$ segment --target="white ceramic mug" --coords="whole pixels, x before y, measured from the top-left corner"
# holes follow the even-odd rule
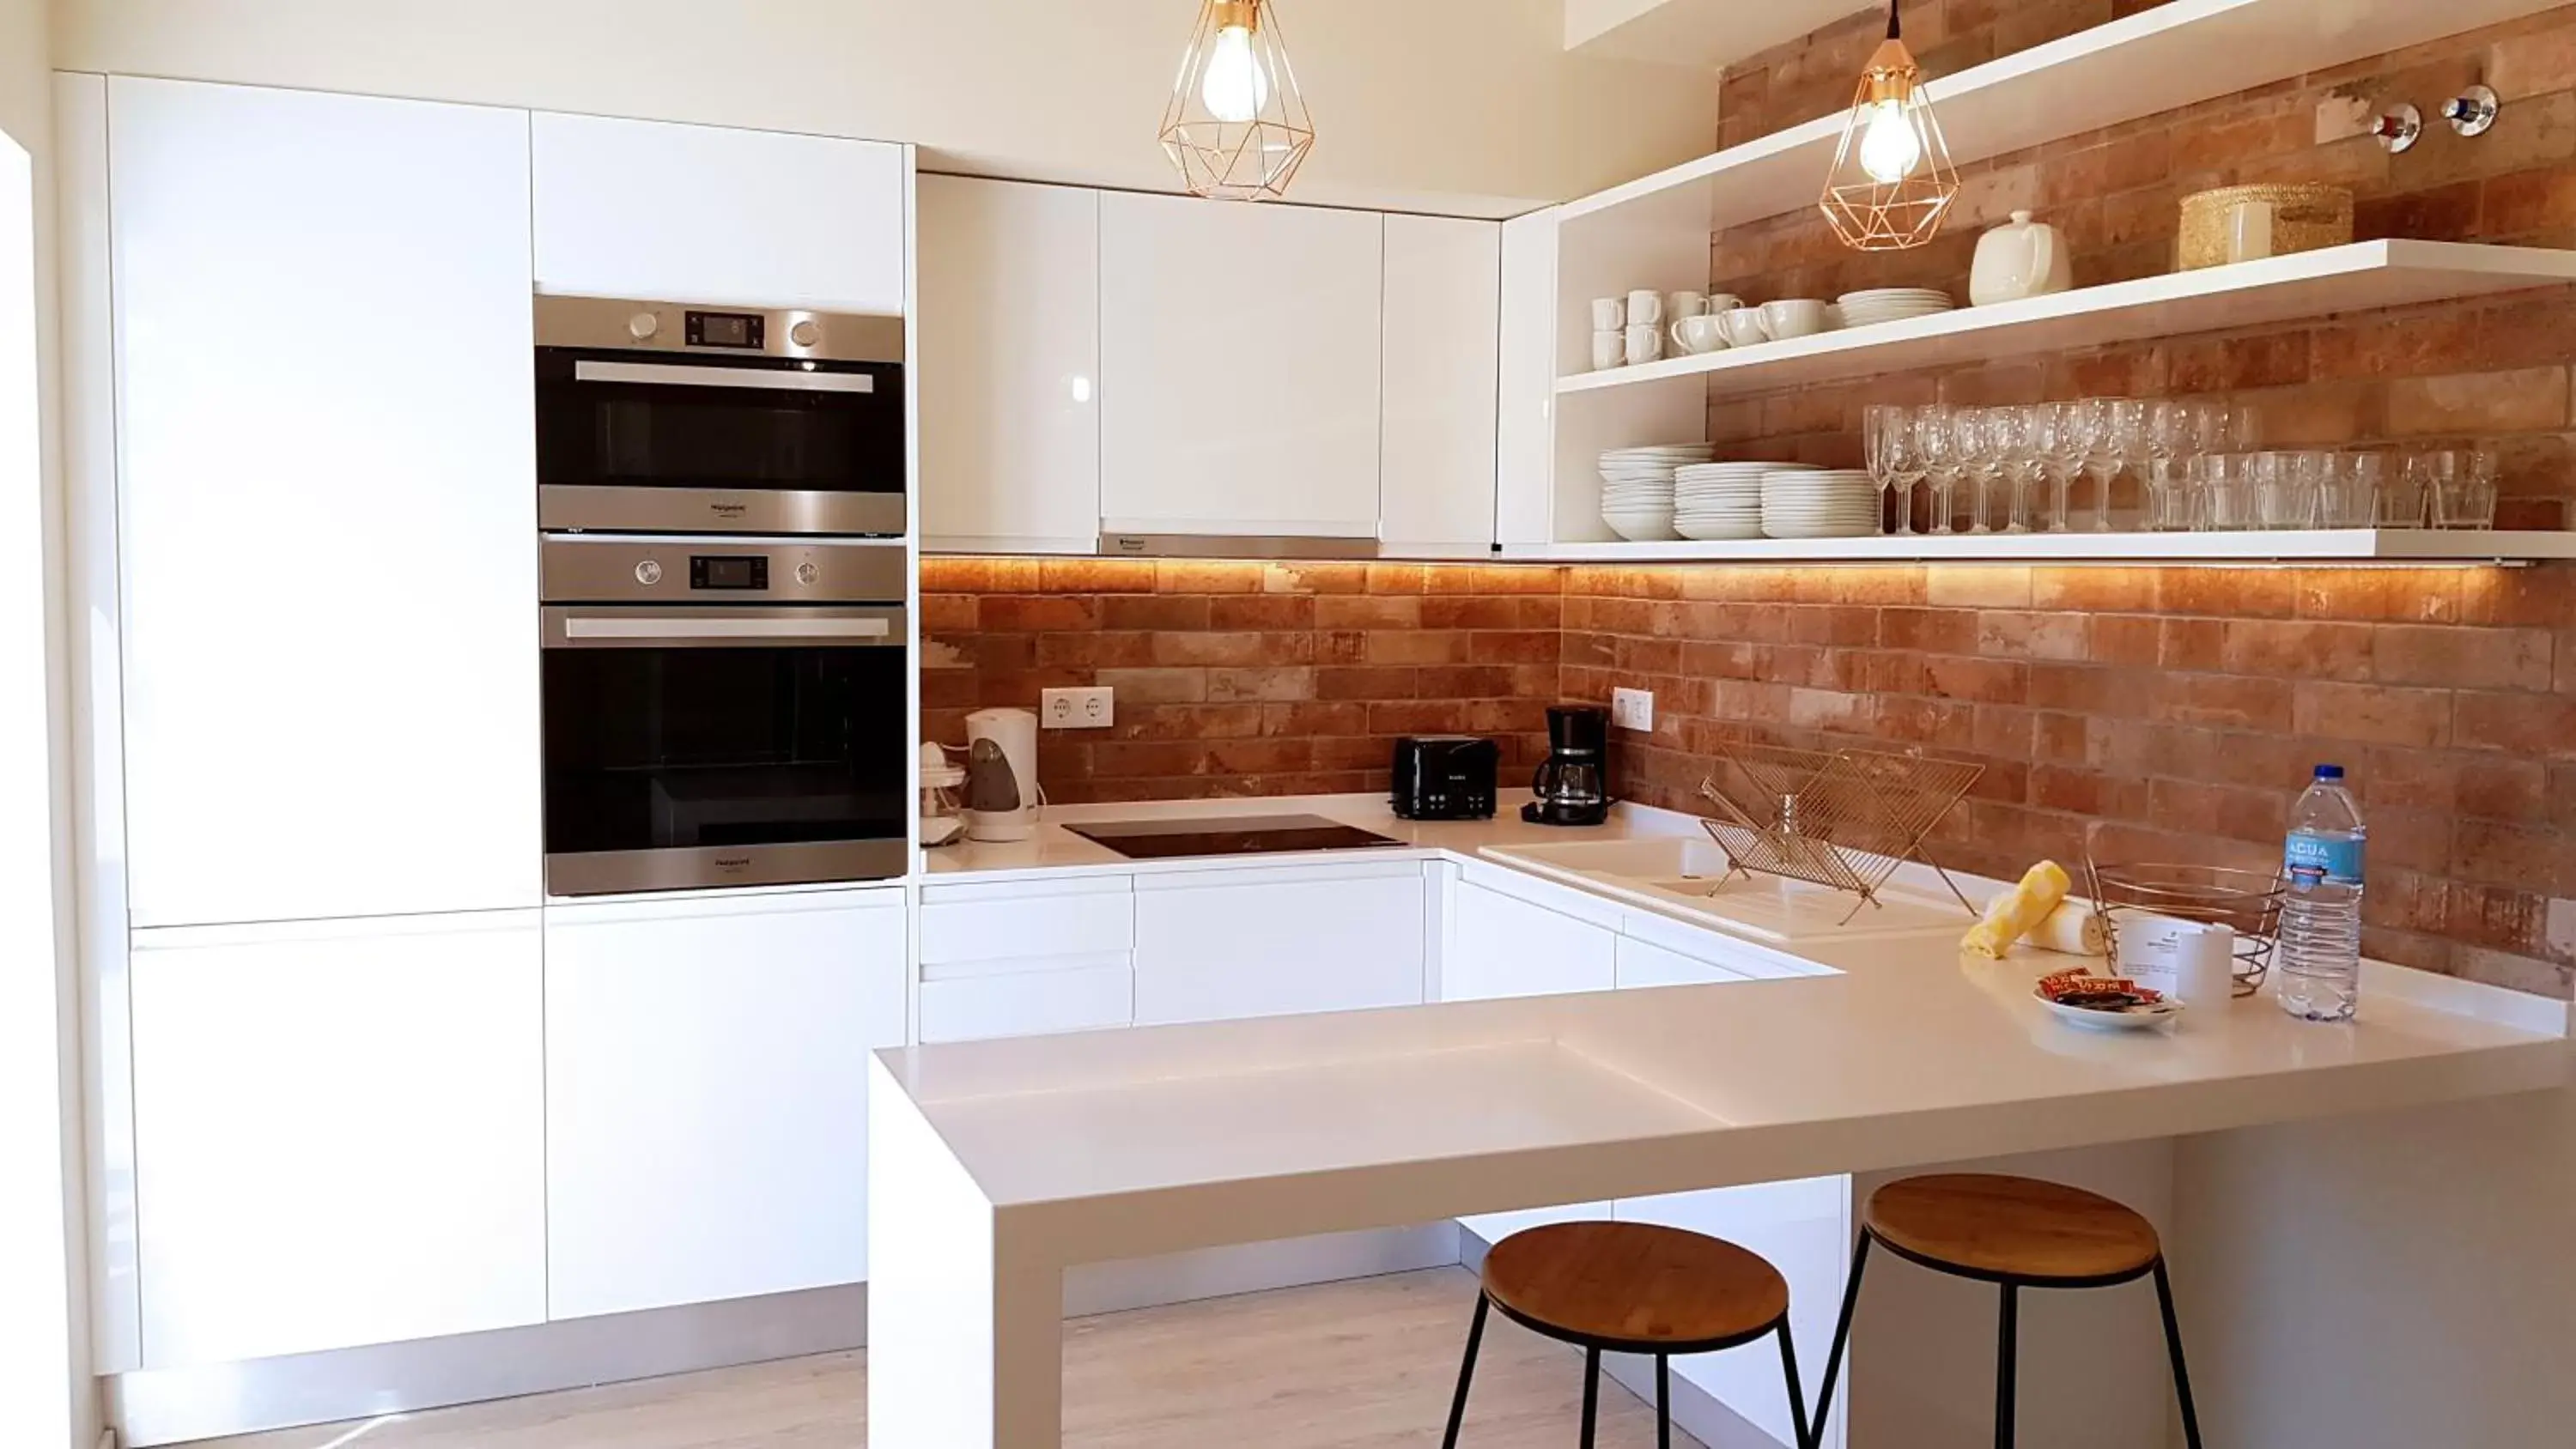
[[[1811,336],[1827,330],[1827,303],[1814,299],[1789,299],[1766,303],[1760,310],[1769,337],[1778,340]]]
[[[1741,297],[1734,294],[1716,293],[1712,292],[1706,297],[1706,315],[1716,316],[1732,310],[1740,309],[1746,305]]]
[[[1624,333],[1624,355],[1628,365],[1640,365],[1660,360],[1663,349],[1664,333],[1660,324],[1632,324]]]
[[[1722,333],[1731,347],[1754,347],[1771,339],[1764,312],[1757,308],[1738,307],[1721,314],[1719,318]]]
[[[1596,333],[1617,331],[1628,325],[1624,303],[1620,298],[1595,298],[1590,304],[1593,328]]]
[[[1701,292],[1689,290],[1669,292],[1665,297],[1665,318],[1668,323],[1706,315],[1709,309],[1709,298]]]
[[[1660,327],[1664,317],[1662,296],[1653,290],[1637,290],[1630,293],[1626,300],[1626,311],[1628,323],[1631,327],[1640,326]]]
[[[1703,355],[1729,346],[1722,318],[1703,314],[1677,318],[1669,325],[1672,339],[1682,352],[1694,355]]]
[[[1626,339],[1624,329],[1596,330],[1592,338],[1591,358],[1593,370],[1606,370],[1618,367],[1625,361]]]

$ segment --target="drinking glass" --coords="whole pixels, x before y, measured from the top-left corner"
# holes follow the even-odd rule
[[[1905,447],[1910,421],[1906,408],[1887,405],[1872,405],[1865,408],[1863,416],[1864,456],[1866,469],[1881,491],[1883,517],[1887,514],[1886,496],[1896,492],[1899,456]],[[1903,532],[1904,520],[1900,511],[1890,532]]]
[[[1897,408],[1896,435],[1891,457],[1896,490],[1895,532],[1913,533],[1912,507],[1915,488],[1927,478],[1928,468],[1924,441],[1915,409]]]
[[[1950,431],[1959,453],[1959,460],[1970,483],[1970,533],[1979,534],[1991,533],[1989,504],[1993,486],[2002,472],[2002,455],[1997,443],[1998,425],[1992,420],[1994,408],[1961,408],[1953,411]]]
[[[2154,457],[2150,424],[2150,407],[2145,401],[2119,399],[2114,413],[2120,465],[2143,484],[2148,468]],[[2097,506],[2102,510],[2103,528],[2109,529],[2109,496],[2107,491]]]
[[[2145,514],[2143,527],[2149,532],[2177,532],[2192,530],[2197,517],[2196,500],[2189,460],[2170,457],[2153,457],[2148,460],[2144,485]]]
[[[2434,465],[2428,455],[2408,454],[2392,469],[2380,491],[2377,506],[2377,524],[2384,528],[2416,529],[2426,527],[2432,490]]]
[[[2446,457],[2451,461],[2437,472],[2437,483],[2431,494],[2434,526],[2447,529],[2493,529],[2498,505],[2498,466],[2494,454],[2483,452],[2462,452],[2436,456]]]
[[[2369,528],[2377,521],[2380,492],[2388,469],[2385,455],[2367,452],[2328,454],[2320,481],[2318,525],[2330,529]]]
[[[2040,425],[2039,450],[2051,487],[2044,529],[2053,533],[2068,530],[2071,484],[2095,446],[2092,433],[2098,415],[2084,401],[2047,404]]]
[[[2093,509],[2089,528],[2096,533],[2110,530],[2110,497],[2112,484],[2123,462],[2122,436],[2125,399],[2092,398],[2074,405],[2086,416],[2083,428],[2086,443],[2083,467],[2093,484]]]
[[[2212,453],[2197,460],[2200,484],[2199,527],[2212,530],[2231,531],[2250,529],[2258,525],[2252,455],[2243,453]]]
[[[2046,404],[2004,407],[1993,410],[1994,439],[2003,473],[2010,485],[2003,532],[2018,534],[2033,532],[2032,520],[2038,484],[2044,475],[2045,420],[2052,410]]]
[[[1916,410],[1916,441],[1931,488],[1930,533],[1944,535],[1954,532],[1956,490],[1963,474],[1963,464],[1957,441],[1953,418],[1955,410],[1946,404],[1924,404]]]
[[[2313,526],[2317,505],[2319,476],[2324,455],[2316,452],[2272,451],[2256,455],[2255,485],[2260,526],[2269,529],[2301,529]]]

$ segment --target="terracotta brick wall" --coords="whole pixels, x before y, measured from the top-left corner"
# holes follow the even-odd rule
[[[925,559],[923,573],[925,734],[935,742],[963,743],[965,713],[983,706],[1037,707],[1043,687],[1105,684],[1117,689],[1117,724],[1105,731],[1050,731],[1041,736],[1040,778],[1051,799],[1067,802],[1385,790],[1394,738],[1409,733],[1469,732],[1500,737],[1506,774],[1526,774],[1544,752],[1544,708],[1557,697],[1561,573],[1553,568],[1357,564],[1285,565],[1107,560]]]

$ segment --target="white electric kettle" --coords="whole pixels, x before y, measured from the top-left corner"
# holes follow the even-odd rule
[[[1037,827],[1042,799],[1037,780],[1036,749],[1039,721],[1035,713],[1020,709],[984,709],[966,718],[968,741],[962,814],[970,840],[1005,843],[1029,838]]]

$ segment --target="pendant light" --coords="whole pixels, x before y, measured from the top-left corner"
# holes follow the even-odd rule
[[[1919,66],[1903,42],[1896,0],[1890,0],[1887,35],[1863,73],[1821,203],[1827,218],[1846,245],[1859,250],[1899,250],[1925,245],[1935,237],[1961,187]]]
[[[1239,200],[1279,199],[1314,145],[1315,132],[1280,36],[1275,5],[1259,0],[1202,0],[1197,24],[1185,54],[1161,131],[1161,142],[1189,191],[1200,196]]]

